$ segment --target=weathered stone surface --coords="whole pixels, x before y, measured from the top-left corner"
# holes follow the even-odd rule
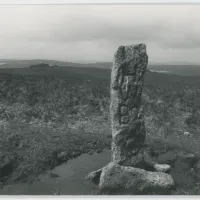
[[[107,166],[89,174],[87,178],[91,180],[95,183],[99,183],[101,193],[108,194],[167,194],[174,186],[174,182],[172,178],[169,174],[171,167],[166,164],[159,164],[153,161],[144,151],[146,134],[144,119],[144,113],[141,101],[142,90],[144,81],[144,76],[148,61],[148,57],[146,51],[146,47],[143,43],[138,45],[124,46],[119,47],[114,57],[114,62],[111,75],[111,86],[110,97],[111,99],[110,108],[112,135],[112,162]]]
[[[99,169],[88,174],[89,175],[85,178],[92,181],[93,183],[98,184],[99,182],[99,181],[101,174],[103,168]]]
[[[157,162],[154,166],[154,170],[158,172],[169,173],[171,169],[171,166],[167,164],[157,164]]]
[[[143,156],[143,146],[146,134],[145,129],[143,114],[143,108],[141,104],[141,98],[142,90],[144,79],[144,75],[147,65],[148,61],[148,57],[146,52],[146,48],[145,44],[137,44],[139,45],[124,46],[120,46],[115,54],[114,59],[114,64],[112,69],[111,78],[111,101],[110,108],[112,131],[112,149],[113,161],[119,164],[127,166],[138,166],[142,162]]]
[[[112,162],[107,165],[107,166],[103,168],[100,179],[99,186],[102,195],[103,194],[121,194],[119,195],[126,194],[170,194],[171,189],[174,189],[174,182],[171,176],[168,174],[160,172],[150,172],[142,169],[131,167],[126,166],[122,166]]]

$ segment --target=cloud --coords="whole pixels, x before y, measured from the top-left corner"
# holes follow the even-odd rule
[[[115,50],[120,45],[125,45],[139,43],[141,42],[146,43],[150,61],[155,62],[159,62],[186,61],[200,63],[199,52],[200,54],[200,41],[199,37],[200,33],[200,18],[199,11],[200,5],[142,5],[56,5],[36,6],[15,5],[11,6],[0,6],[0,47],[1,51],[0,58],[41,58],[56,59],[74,61],[78,60],[89,61],[106,61],[111,60]]]

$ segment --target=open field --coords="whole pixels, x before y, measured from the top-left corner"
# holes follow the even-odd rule
[[[92,68],[57,67],[59,68],[39,69],[24,68],[6,69],[0,69],[0,136],[0,156],[2,161],[0,165],[0,179],[3,184],[26,181],[34,181],[37,175],[66,161],[85,153],[101,152],[105,148],[110,149],[111,133],[109,115],[109,99],[110,69]],[[189,77],[158,73],[147,71],[145,78],[145,84],[143,92],[143,101],[145,108],[145,118],[147,134],[147,150],[152,155],[158,156],[167,152],[190,153],[194,155],[197,162],[200,157],[200,91],[199,87],[200,83],[200,77]],[[177,191],[177,194],[196,194],[200,193],[200,189],[197,184],[199,180],[197,165],[192,165],[191,169],[195,170],[196,182],[192,185]],[[188,131],[190,134],[183,134]],[[169,159],[164,161],[173,161]]]

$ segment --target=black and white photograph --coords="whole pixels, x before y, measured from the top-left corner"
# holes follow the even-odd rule
[[[189,2],[184,4],[160,3],[104,3],[94,4],[72,3],[52,4],[47,2],[43,4],[0,3],[0,198],[5,195],[52,196],[62,195],[101,196],[110,195],[154,196],[200,195],[200,2],[195,4]]]

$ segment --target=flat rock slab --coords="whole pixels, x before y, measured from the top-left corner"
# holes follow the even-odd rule
[[[175,189],[175,184],[171,176],[171,175],[161,172],[152,172],[137,168],[126,166],[122,166],[117,164],[113,162],[112,162],[102,169],[102,172],[100,177],[99,186],[101,194],[120,195],[138,195],[136,194],[145,195],[154,194],[165,195],[170,194],[173,189]]]

